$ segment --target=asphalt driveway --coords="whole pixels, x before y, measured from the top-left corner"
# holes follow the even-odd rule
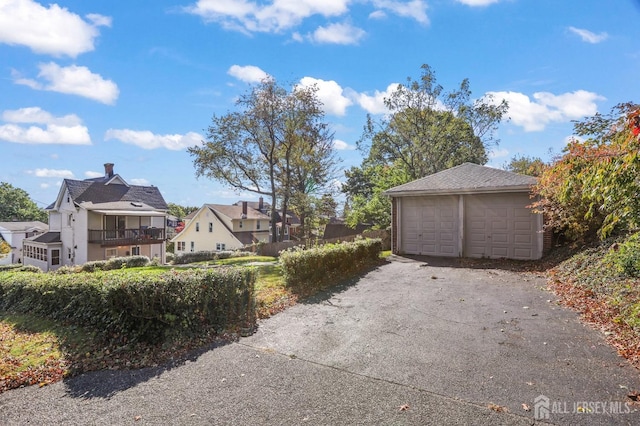
[[[254,336],[194,355],[191,359],[155,369],[95,372],[43,388],[31,387],[0,394],[0,424],[318,424],[506,424],[523,425],[541,422],[533,418],[536,413],[550,424],[640,424],[639,407],[627,405],[626,393],[640,389],[640,374],[606,344],[600,333],[581,324],[574,313],[558,306],[541,277],[495,269],[458,268],[455,263],[436,259],[394,258],[390,263],[376,269],[355,282],[295,306],[263,322]]]

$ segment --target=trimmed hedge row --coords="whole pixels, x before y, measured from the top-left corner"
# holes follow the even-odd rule
[[[199,251],[195,252],[183,253],[176,255],[173,260],[173,264],[185,264],[204,261],[212,261],[236,257],[240,257],[254,255],[250,252],[232,251]]]
[[[280,252],[280,262],[284,275],[286,284],[304,294],[309,294],[336,284],[338,282],[352,277],[366,269],[378,263],[382,245],[381,239],[365,239],[352,242],[336,244],[328,244],[307,249],[299,247]]]
[[[150,259],[146,256],[136,255],[138,256],[116,257],[106,260],[91,261],[81,265],[81,270],[84,272],[94,272],[98,270],[114,270],[124,268],[144,267],[150,264]]]
[[[129,342],[142,341],[152,343],[159,343],[174,335],[195,335],[213,329],[218,331],[235,326],[249,327],[254,325],[254,296],[255,274],[251,268],[239,268],[229,267],[213,269],[191,269],[182,271],[148,272],[122,270],[84,274],[33,274],[14,272],[0,273],[0,310],[29,313],[92,328],[108,338],[122,339]]]

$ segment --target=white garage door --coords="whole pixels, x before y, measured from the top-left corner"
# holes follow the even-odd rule
[[[416,254],[438,256],[458,256],[458,198],[454,196],[440,196],[436,197],[406,197],[401,199],[401,252],[408,254]]]
[[[510,194],[473,195],[465,196],[464,250],[463,255],[469,257],[507,258],[516,259],[534,259],[539,258],[537,225],[539,220],[538,216],[525,206],[532,204],[527,193],[512,193]]]

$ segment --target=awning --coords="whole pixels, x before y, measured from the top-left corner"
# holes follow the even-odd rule
[[[106,215],[117,216],[147,216],[162,217],[166,216],[166,213],[156,211],[134,210],[90,210],[93,212]]]

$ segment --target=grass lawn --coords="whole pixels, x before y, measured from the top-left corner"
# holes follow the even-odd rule
[[[65,325],[52,321],[27,315],[10,314],[0,312],[0,392],[21,386],[38,384],[42,386],[57,381],[70,374],[99,369],[136,368],[155,365],[217,339],[232,338],[230,335],[216,336],[200,336],[190,340],[169,342],[160,347],[141,344],[130,346],[114,347],[98,339],[91,333],[78,327]],[[283,276],[276,258],[263,256],[247,256],[180,266],[180,268],[195,268],[223,266],[239,266],[256,263],[250,266],[257,269],[256,290],[256,299],[258,318],[265,318],[295,303],[296,299],[285,287]],[[158,274],[176,268],[172,266],[148,266],[126,270],[131,273],[137,270],[145,273]]]

